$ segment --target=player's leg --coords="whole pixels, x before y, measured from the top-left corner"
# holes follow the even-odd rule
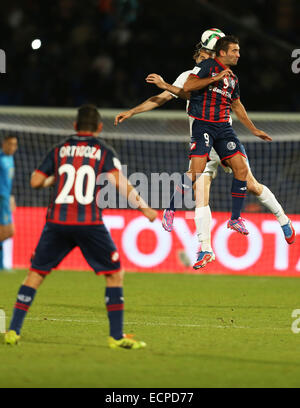
[[[164,211],[162,223],[164,229],[170,232],[173,228],[173,222],[176,208],[182,208],[182,200],[185,194],[191,192],[193,187],[195,193],[196,193],[194,184],[196,179],[201,175],[205,168],[213,142],[209,132],[211,128],[207,128],[207,124],[203,123],[202,121],[196,120],[190,118],[190,128],[191,140],[189,157],[190,159],[190,164],[189,169],[181,178],[181,182],[176,187],[168,208]],[[196,194],[195,197],[197,199]]]
[[[13,314],[10,324],[9,329],[5,336],[5,343],[13,345],[18,343],[20,339],[20,334],[23,323],[29,309],[34,299],[37,290],[44,280],[44,276],[40,275],[36,272],[32,271],[29,271],[27,276],[19,289],[16,302],[14,307]]]
[[[105,298],[106,305],[108,316],[110,328],[110,334],[108,342],[110,348],[119,348],[136,349],[143,348],[147,345],[144,342],[133,339],[133,336],[124,334],[123,330],[124,314],[124,305],[123,284],[124,274],[123,270],[113,274],[105,274],[106,283]]]
[[[195,222],[198,240],[201,246],[201,250],[197,253],[197,259],[193,267],[195,269],[203,268],[208,263],[216,259],[212,249],[211,244],[211,225],[212,217],[210,208],[209,203],[209,196],[212,178],[211,176],[204,174],[196,180],[197,185],[196,190],[200,189],[198,196],[202,195],[203,199],[201,198],[199,203],[199,197],[196,202],[195,217]]]
[[[4,198],[0,198],[0,270],[4,268],[3,261],[3,243],[6,239],[11,238],[14,234],[14,226],[12,222],[12,216],[10,206],[10,202],[8,199]]]
[[[104,225],[96,225],[98,226],[80,227],[80,234],[75,235],[75,239],[77,244],[80,248],[86,260],[93,269],[97,275],[103,275],[106,281],[105,296],[105,302],[109,324],[109,336],[108,343],[110,348],[140,348],[146,345],[142,342],[138,342],[132,339],[128,339],[123,333],[124,315],[124,300],[123,287],[124,273],[121,269],[119,255],[110,234]]]
[[[13,237],[14,233],[14,228],[13,224],[10,224],[6,225],[0,224],[0,270],[4,268],[3,259],[3,243],[5,240],[10,238]]]
[[[296,235],[295,231],[291,222],[285,213],[281,205],[277,200],[275,196],[268,187],[259,183],[255,178],[250,169],[247,178],[247,187],[248,191],[256,196],[260,203],[268,209],[277,219],[281,227],[284,234],[286,240],[288,244],[292,244],[295,240]]]
[[[247,236],[248,232],[240,216],[247,192],[247,176],[249,168],[248,166],[246,153],[244,148],[232,127],[229,123],[222,123],[217,125],[218,129],[214,144],[214,147],[223,163],[231,168],[234,176],[232,182],[231,194],[232,196],[232,213],[231,218],[228,222],[227,227]]]
[[[6,344],[16,344],[19,340],[22,327],[28,311],[34,300],[37,290],[44,280],[44,279],[51,271],[51,269],[58,265],[61,261],[75,246],[73,242],[69,240],[67,236],[62,234],[57,228],[61,228],[61,226],[57,226],[46,224],[43,231],[33,257],[31,267],[17,294],[17,299],[13,311],[13,313],[8,332],[5,336],[5,340]]]
[[[0,240],[1,242],[9,238],[13,237],[15,231],[14,226],[13,224],[8,224],[6,225],[0,224]]]
[[[214,177],[216,177],[220,160],[214,149],[212,149],[210,153],[210,160],[206,165],[204,172],[196,181],[196,189],[198,193],[196,197],[195,222],[197,235],[201,250],[198,252],[197,259],[193,267],[195,269],[203,268],[208,263],[216,259],[211,246],[211,223],[212,217],[209,203],[211,183]]]
[[[183,200],[189,193],[192,199],[192,189],[194,189],[194,193],[196,193],[195,187],[195,181],[197,177],[199,177],[204,170],[207,160],[207,156],[203,157],[191,157],[190,163],[189,170],[181,176],[181,181],[176,187],[172,197],[171,198],[169,206],[164,212],[162,222],[163,227],[166,231],[171,232],[173,228],[173,222],[176,209],[183,208]]]
[[[246,197],[247,185],[247,177],[249,169],[247,163],[246,158],[239,154],[237,154],[232,157],[226,160],[226,164],[230,166],[232,170],[234,175],[232,183],[231,193],[232,197],[232,213],[231,218],[228,222],[228,227],[244,235],[248,235],[248,232],[245,226],[241,217],[241,211]]]

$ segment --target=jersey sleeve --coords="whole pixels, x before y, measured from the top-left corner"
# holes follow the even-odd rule
[[[41,173],[48,177],[54,174],[54,149],[52,149],[44,158],[40,164],[37,168],[36,171]]]
[[[104,163],[102,170],[102,172],[108,172],[115,171],[120,171],[122,170],[122,166],[120,161],[115,151],[111,148],[110,147],[107,151]]]
[[[199,78],[205,78],[209,76],[211,66],[211,62],[210,59],[208,59],[203,61],[194,68],[191,74],[198,77]]]
[[[190,71],[186,71],[179,75],[175,81],[174,81],[172,85],[182,89],[189,75],[189,74],[193,72],[192,70],[188,70]],[[171,92],[170,93],[173,97],[177,98],[179,97]]]
[[[232,95],[232,99],[233,101],[239,99],[240,97],[240,89],[238,80],[237,79],[236,85],[233,91]]]

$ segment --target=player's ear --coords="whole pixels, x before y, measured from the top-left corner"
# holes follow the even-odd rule
[[[77,122],[73,122],[73,126],[76,131],[77,131]]]
[[[100,133],[102,131],[103,127],[103,122],[100,122],[98,125],[97,132]]]

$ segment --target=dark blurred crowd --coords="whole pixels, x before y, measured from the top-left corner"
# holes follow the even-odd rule
[[[60,106],[77,106],[86,102],[92,102],[103,108],[129,108],[159,91],[144,81],[147,74],[154,72],[161,74],[168,82],[173,82],[181,72],[193,67],[192,55],[196,44],[205,29],[216,27],[228,34],[235,34],[240,38],[241,58],[238,66],[234,69],[240,80],[242,100],[249,110],[281,111],[300,111],[300,75],[293,74],[291,68],[292,60],[291,53],[294,48],[300,48],[300,0],[252,0],[248,2],[233,0],[222,1],[194,0],[45,0],[11,0],[1,5],[0,26],[0,48],[6,51],[7,65],[7,74],[0,74],[0,105]],[[41,47],[35,50],[30,46],[34,39],[41,39]],[[182,109],[183,105],[173,100],[167,108]]]

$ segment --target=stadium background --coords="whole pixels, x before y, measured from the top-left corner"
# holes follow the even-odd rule
[[[93,102],[101,109],[104,119],[104,137],[115,146],[123,163],[128,164],[128,174],[140,170],[149,176],[151,172],[184,172],[187,166],[186,153],[187,145],[182,136],[188,133],[187,121],[184,115],[184,102],[172,101],[162,108],[162,115],[145,117],[141,120],[133,119],[118,128],[119,136],[114,136],[113,113],[103,109],[125,110],[141,102],[148,97],[159,92],[155,87],[147,85],[144,80],[148,73],[157,72],[171,83],[181,72],[193,66],[191,55],[202,31],[210,27],[217,27],[240,38],[242,56],[235,71],[240,78],[242,101],[250,112],[278,112],[278,115],[260,114],[257,125],[275,137],[271,145],[249,140],[246,132],[237,123],[233,124],[244,139],[254,173],[258,180],[269,186],[299,229],[299,180],[299,113],[300,106],[299,75],[292,73],[292,50],[300,47],[300,29],[298,23],[299,2],[295,0],[254,0],[248,4],[228,1],[225,9],[222,1],[191,1],[165,1],[156,6],[154,1],[120,0],[86,1],[84,5],[71,0],[38,3],[29,1],[12,1],[4,6],[0,19],[0,48],[5,50],[7,58],[6,74],[1,75],[0,102],[2,106],[21,106],[58,107],[51,115],[48,110],[26,114],[18,109],[0,110],[1,133],[16,131],[20,139],[20,148],[16,155],[16,177],[14,186],[18,207],[16,218],[17,231],[13,247],[13,266],[26,268],[44,220],[41,210],[47,203],[49,196],[47,192],[32,192],[28,185],[30,174],[47,150],[61,137],[58,128],[66,131],[71,128],[72,115],[68,114],[61,119],[59,111],[64,107],[76,107],[85,102]],[[251,245],[245,238],[242,244],[238,237],[220,236],[219,241],[227,243],[218,251],[218,257],[227,256],[230,249],[237,264],[236,268],[218,262],[206,269],[206,273],[233,273],[298,275],[300,268],[298,242],[288,249],[282,237],[267,222],[277,223],[272,216],[266,215],[250,196],[247,202],[247,217],[258,231],[254,232],[254,258]],[[173,234],[172,238],[159,238],[158,229],[152,232],[145,226],[140,237],[136,239],[140,264],[133,264],[123,246],[125,227],[138,216],[134,213],[125,212],[119,227],[112,232],[125,261],[125,268],[132,270],[191,272],[189,254],[189,240],[194,242],[192,219],[186,221],[186,212],[180,213],[181,227],[187,227],[184,244]],[[232,179],[220,173],[212,188],[211,204],[218,229],[226,219],[230,206],[229,188]],[[152,252],[171,239],[162,262],[147,264]],[[78,254],[61,266],[74,269],[87,267]],[[40,39],[43,45],[37,51],[30,48],[33,39]],[[158,140],[173,135],[182,139],[174,143]],[[245,254],[254,260],[243,267],[243,258]],[[167,117],[163,113],[171,110],[178,112]],[[111,221],[117,214],[107,211]],[[158,138],[150,143],[150,135]],[[214,230],[213,243],[217,245]],[[190,248],[195,249],[195,244],[190,244]]]

